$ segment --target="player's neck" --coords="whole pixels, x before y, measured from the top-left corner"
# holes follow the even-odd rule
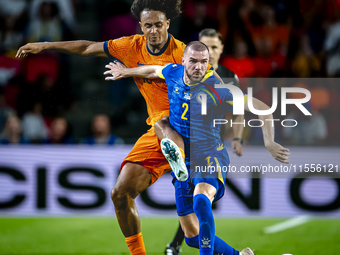
[[[191,82],[189,78],[185,73],[183,79],[186,84],[191,84]]]
[[[153,53],[155,53],[155,54],[160,52],[166,44],[168,42],[169,38],[169,34],[167,34],[167,36],[163,43],[157,46],[158,47],[153,46],[148,42],[147,41],[149,50],[150,51]]]

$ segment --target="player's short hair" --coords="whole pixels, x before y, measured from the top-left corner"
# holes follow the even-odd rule
[[[206,28],[206,29],[201,30],[199,34],[199,39],[200,39],[205,36],[208,37],[218,37],[218,38],[221,42],[222,44],[222,35],[214,29],[210,28]]]
[[[140,19],[141,11],[142,13],[145,9],[147,11],[151,10],[158,11],[165,13],[166,18],[168,19],[172,19],[179,15],[181,12],[181,0],[134,0],[134,1],[131,7],[131,11],[133,15]]]
[[[195,51],[203,51],[207,50],[209,53],[209,50],[207,46],[203,43],[199,41],[193,41],[186,45],[186,46],[184,50],[184,54],[183,54],[184,56],[189,48],[190,48],[194,50]]]

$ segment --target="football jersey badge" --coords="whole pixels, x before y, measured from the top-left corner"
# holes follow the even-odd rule
[[[190,100],[191,96],[191,94],[187,92],[184,92],[184,97],[185,99]]]

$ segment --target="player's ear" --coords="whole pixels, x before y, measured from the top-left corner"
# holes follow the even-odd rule
[[[224,49],[224,44],[221,44],[221,53],[223,53]]]
[[[170,19],[168,19],[166,23],[167,23],[167,29],[169,29],[170,23]]]
[[[182,65],[184,65],[184,55],[182,58]]]
[[[142,32],[143,30],[143,29],[141,21],[139,21],[139,25],[140,25]]]

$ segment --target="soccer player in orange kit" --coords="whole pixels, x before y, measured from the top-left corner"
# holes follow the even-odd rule
[[[61,52],[83,56],[95,56],[117,58],[127,67],[136,67],[144,64],[153,65],[164,65],[172,62],[181,64],[185,44],[177,40],[167,32],[171,19],[180,14],[181,0],[134,0],[130,11],[139,19],[143,35],[136,35],[103,42],[78,41],[43,43],[30,43],[23,46],[17,52],[17,57],[24,57],[30,54],[37,54],[44,50],[56,50]],[[132,150],[122,163],[120,174],[114,187],[111,192],[111,197],[115,207],[116,216],[131,254],[146,255],[141,229],[139,216],[135,202],[135,198],[167,171],[171,169],[161,150],[159,141],[155,133],[154,125],[160,119],[169,114],[168,93],[165,81],[161,79],[152,79],[134,78],[135,82],[146,101],[149,117],[146,122],[152,126],[143,136],[138,139]],[[163,135],[175,142],[180,148],[184,148],[184,144],[180,136],[168,126],[159,127]]]
[[[134,0],[130,11],[139,19],[143,35],[134,35],[104,42],[78,41],[59,42],[29,43],[21,47],[17,53],[17,57],[25,57],[29,54],[37,54],[44,50],[55,50],[60,52],[82,56],[94,56],[116,58],[122,62],[127,67],[136,67],[144,64],[153,65],[164,65],[171,62],[181,63],[185,44],[177,40],[167,32],[171,20],[181,13],[181,0]],[[131,254],[146,254],[145,248],[141,231],[139,216],[134,199],[144,190],[151,185],[162,175],[167,171],[171,169],[161,150],[159,141],[155,133],[154,126],[156,121],[169,114],[168,93],[165,81],[161,79],[152,79],[134,78],[135,82],[146,101],[149,117],[146,123],[152,126],[136,143],[131,151],[122,163],[120,174],[114,187],[111,192],[111,197],[115,207],[116,216]],[[172,131],[162,130],[163,134],[183,148],[184,144],[179,135],[174,137],[169,132],[174,132],[168,127]]]

